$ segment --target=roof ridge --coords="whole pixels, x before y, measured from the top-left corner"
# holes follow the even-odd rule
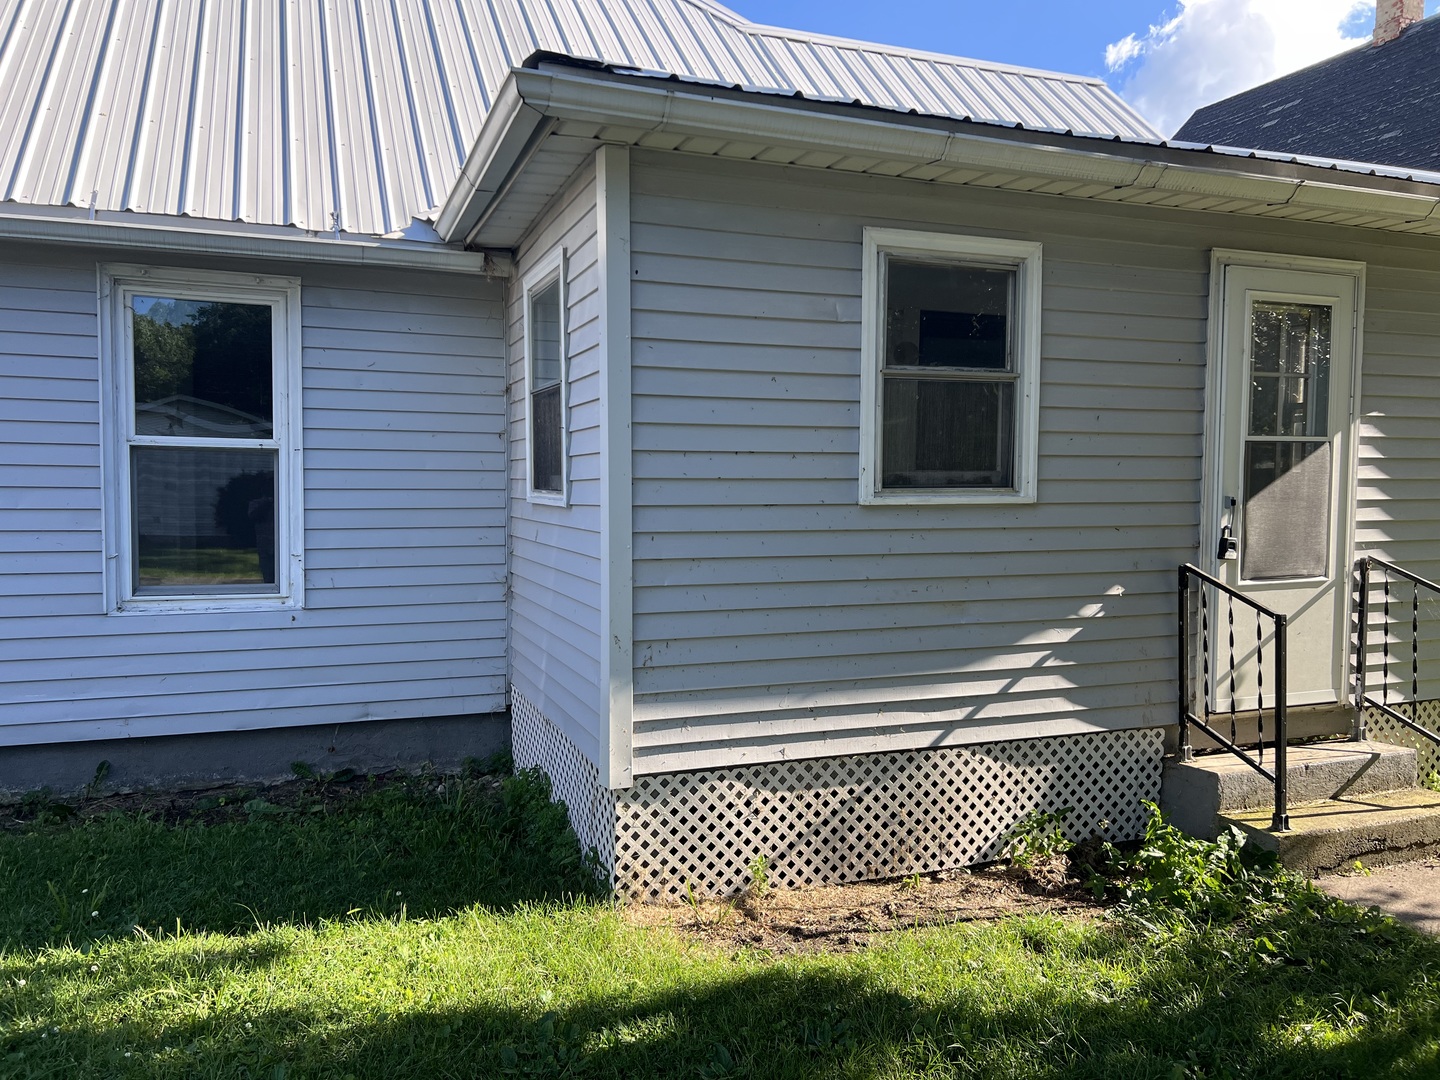
[[[1074,84],[1109,87],[1102,78],[1028,67],[882,43],[754,22],[714,0],[681,0],[725,21],[738,31],[760,37],[782,38],[794,41],[857,49],[886,55],[906,57],[989,71],[1049,79]]]

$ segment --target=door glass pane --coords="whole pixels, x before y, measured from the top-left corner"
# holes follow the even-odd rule
[[[1245,486],[1241,577],[1253,581],[1286,578],[1327,576],[1330,541],[1331,450],[1329,442],[1284,442],[1253,440],[1245,447]]]
[[[1012,371],[1010,320],[1015,270],[889,258],[887,266],[885,367],[937,367],[993,371]]]
[[[131,320],[134,348],[135,418],[136,434],[233,438],[271,438],[273,434],[272,307],[266,305],[135,296],[132,301]]]
[[[1012,419],[1015,387],[1014,382],[888,378],[884,381],[883,486],[887,488],[1014,487]]]
[[[1328,406],[1331,354],[1331,310],[1328,306],[1261,301],[1252,305],[1249,435],[1256,436],[1292,436],[1323,437],[1328,435]]]
[[[278,591],[275,569],[276,515],[276,450],[205,449],[189,447],[133,447],[132,453],[132,514],[135,536],[135,578],[137,595],[253,593]]]

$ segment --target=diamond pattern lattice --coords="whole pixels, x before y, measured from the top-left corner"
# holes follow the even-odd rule
[[[553,800],[565,804],[571,824],[578,837],[582,851],[594,850],[605,873],[613,876],[616,832],[615,794],[602,785],[597,767],[585,757],[567,736],[518,691],[511,691],[512,754],[516,769],[537,767],[550,778]]]
[[[1416,749],[1418,778],[1422,785],[1432,773],[1440,773],[1440,747],[1375,709],[1366,709],[1366,725],[1368,737],[1376,740]],[[1418,723],[1430,730],[1440,732],[1440,700],[1420,701]],[[1411,705],[1407,704],[1393,706],[1408,716]]]
[[[617,793],[616,890],[637,899],[683,896],[687,883],[701,894],[728,895],[744,889],[750,881],[749,866],[758,855],[768,857],[771,881],[788,886],[899,876],[982,862],[999,856],[1009,830],[1026,812],[1070,808],[1066,830],[1077,841],[1101,831],[1113,840],[1138,836],[1146,819],[1141,800],[1158,798],[1163,737],[1158,728],[929,750],[794,761],[699,772],[643,776],[630,790]]]
[[[790,886],[902,876],[983,862],[999,856],[1013,824],[1030,811],[1070,809],[1065,830],[1076,841],[1099,833],[1115,840],[1138,837],[1145,822],[1142,801],[1158,799],[1163,738],[1161,729],[1101,733],[937,749],[813,759],[640,777],[629,791],[603,789],[597,768],[522,693],[512,693],[513,752],[517,768],[539,767],[551,777],[553,798],[564,803],[583,849],[595,848],[618,893],[638,900],[682,897],[688,885],[702,895],[733,895],[749,885],[753,860],[764,854],[773,883]]]

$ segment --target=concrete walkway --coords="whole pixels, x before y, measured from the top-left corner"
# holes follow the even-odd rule
[[[1362,907],[1374,906],[1425,934],[1440,936],[1440,857],[1432,856],[1419,860],[1376,868],[1368,874],[1349,874],[1324,876],[1316,879],[1315,884],[1333,896]]]

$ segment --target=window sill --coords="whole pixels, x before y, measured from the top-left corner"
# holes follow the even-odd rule
[[[527,495],[527,502],[532,504],[554,506],[563,508],[569,505],[568,498],[562,493],[532,492]]]
[[[929,492],[915,491],[862,492],[859,501],[859,505],[878,506],[891,505],[902,506],[965,505],[1020,505],[1033,504],[1037,501],[1034,493],[1022,490],[997,491],[981,490],[973,491],[938,490]]]
[[[107,614],[119,616],[194,613],[258,612],[297,609],[302,606],[299,597],[242,596],[205,598],[199,597],[141,597],[123,601]]]

